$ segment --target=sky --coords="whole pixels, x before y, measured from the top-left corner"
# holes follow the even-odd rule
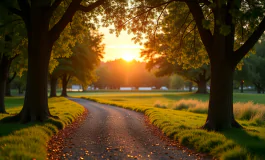
[[[126,31],[122,31],[118,38],[117,36],[116,38],[116,34],[110,34],[109,32],[109,28],[100,28],[99,31],[104,34],[104,37],[103,42],[105,45],[105,53],[104,57],[102,61],[108,61],[122,58],[128,61],[133,60],[131,59],[141,60],[140,55],[140,49],[143,48],[143,47],[138,44],[136,44],[130,39],[134,36],[132,34],[128,35]]]

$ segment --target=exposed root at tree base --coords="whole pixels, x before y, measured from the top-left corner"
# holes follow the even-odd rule
[[[207,119],[206,123],[200,128],[203,129],[210,131],[220,131],[228,129],[235,128],[243,129],[243,128],[234,118],[231,123],[231,125],[227,125],[227,127],[221,126],[217,126],[213,124],[208,120]]]

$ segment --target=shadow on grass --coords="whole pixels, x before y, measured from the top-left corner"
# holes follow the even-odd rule
[[[188,99],[195,99],[203,101],[208,101],[209,99],[209,94],[204,94],[192,93],[188,92],[190,93],[186,93],[170,94],[163,94],[162,96],[168,99],[173,100]]]
[[[258,135],[254,135],[256,134],[254,133],[258,131],[248,131],[241,129],[233,129],[226,131],[222,132],[226,137],[227,138],[233,140],[233,141],[241,146],[246,148],[249,152],[259,156],[261,157],[265,157],[265,151],[264,153],[265,145],[265,140],[260,138]]]
[[[12,119],[14,115],[10,116],[4,118],[0,120],[0,137],[9,135],[11,133],[15,131],[35,125],[34,123],[29,123],[25,124],[19,123],[17,120],[16,122]]]
[[[47,120],[43,122],[36,122],[20,123],[19,120],[16,115],[12,115],[10,116],[4,117],[4,118],[0,120],[0,137],[9,135],[10,134],[14,132],[19,130],[24,129],[37,125],[42,125],[49,124],[49,123],[54,125],[55,126],[59,129],[63,129],[64,127],[64,126],[63,122],[59,121],[59,117],[55,116],[50,118]],[[55,134],[56,130],[56,129],[50,127],[49,129],[51,129]]]

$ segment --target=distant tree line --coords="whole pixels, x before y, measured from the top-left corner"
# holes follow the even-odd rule
[[[156,87],[154,88],[159,89],[163,86],[165,86],[171,89],[183,89],[184,86],[190,86],[190,81],[185,80],[181,76],[173,74],[162,77],[156,77],[153,72],[149,72],[146,67],[146,62],[141,62],[134,60],[130,62],[128,62],[122,59],[118,59],[113,61],[101,62],[101,65],[96,69],[96,73],[98,77],[97,81],[93,83],[96,88],[104,89],[108,88],[109,89],[118,89],[121,87],[136,87],[134,88],[143,87]]]

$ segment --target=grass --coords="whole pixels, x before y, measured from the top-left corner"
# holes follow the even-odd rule
[[[54,115],[59,116],[60,119],[50,119],[43,123],[30,123],[26,124],[14,123],[0,123],[0,159],[19,159],[23,160],[32,159],[38,159],[42,160],[46,159],[47,155],[47,150],[46,146],[48,141],[53,134],[57,133],[59,129],[63,129],[67,125],[74,121],[75,118],[83,113],[84,109],[82,106],[65,98],[53,98],[49,99],[50,114]],[[13,114],[17,113],[21,110],[21,106],[23,102],[23,98],[19,97],[12,97],[4,99],[7,105],[7,112]],[[11,115],[4,114],[0,114],[0,120]]]
[[[201,113],[195,113],[182,110],[176,110],[168,109],[167,106],[173,106],[179,100],[196,99],[201,100],[202,103],[207,103],[208,95],[197,95],[186,93],[122,93],[124,94],[116,93],[111,93],[105,94],[92,94],[82,98],[93,100],[101,103],[110,104],[129,109],[141,112],[148,116],[151,122],[158,127],[168,136],[184,145],[194,149],[199,152],[207,153],[217,158],[226,160],[235,159],[265,159],[265,155],[264,151],[265,145],[265,127],[259,124],[253,125],[253,122],[245,119],[238,119],[239,123],[246,127],[244,130],[238,129],[232,129],[221,133],[213,132],[209,132],[198,128],[203,125],[207,116],[203,110]],[[249,96],[242,94],[234,94],[234,102],[238,102],[243,101],[241,103],[252,100],[254,102],[249,104],[254,105],[261,102],[264,104],[265,95],[259,95],[249,94]],[[188,109],[184,104],[181,108]]]
[[[253,125],[257,125],[262,126],[260,125],[265,125],[265,105],[263,104],[254,104],[254,103],[250,101],[246,103],[238,102],[234,103],[234,117],[240,120],[246,120],[252,122],[251,124]],[[206,114],[208,111],[208,102],[204,102],[199,100],[190,99],[186,100],[182,99],[184,100],[180,100],[174,103],[173,106],[166,105],[166,107],[164,103],[155,103],[154,105],[155,107],[159,107],[161,106],[164,108],[169,108],[177,110],[184,110],[196,113],[202,113]]]

